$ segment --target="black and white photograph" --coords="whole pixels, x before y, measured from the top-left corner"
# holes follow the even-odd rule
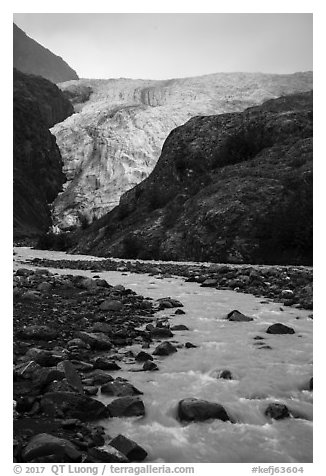
[[[195,474],[196,463],[248,463],[242,475],[260,472],[306,474],[313,457],[313,12],[226,13],[202,12],[135,12],[89,13],[12,13],[11,19],[13,54],[13,269],[13,472],[25,474],[27,466],[44,474],[112,474],[115,467],[148,472]]]

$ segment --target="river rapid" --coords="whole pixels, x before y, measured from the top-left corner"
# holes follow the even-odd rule
[[[184,347],[168,357],[156,357],[155,361],[160,369],[155,372],[137,372],[142,366],[125,360],[121,363],[122,369],[113,373],[115,377],[120,376],[125,378],[144,393],[142,397],[146,410],[145,418],[114,418],[99,422],[105,427],[108,434],[113,437],[120,433],[134,440],[148,452],[150,462],[273,463],[312,462],[312,393],[308,389],[308,382],[312,375],[312,321],[308,316],[312,312],[283,306],[268,300],[237,292],[200,287],[197,283],[186,282],[180,277],[164,278],[126,272],[109,271],[96,273],[113,285],[120,284],[140,294],[156,299],[168,296],[180,300],[184,305],[185,315],[175,315],[173,310],[166,309],[155,314],[155,318],[167,317],[171,325],[185,324],[189,331],[175,331],[171,340],[182,344],[189,341],[199,347],[188,349]],[[176,418],[176,408],[179,401],[189,396],[221,403],[236,423],[224,422],[217,420],[182,425]],[[34,258],[87,260],[99,258],[55,252],[35,250],[23,248],[15,248],[14,270],[20,267],[33,267],[27,260]],[[277,421],[265,417],[264,410],[270,402],[285,403],[295,417]],[[295,335],[266,335],[267,326],[277,322],[281,322],[295,329]],[[223,319],[227,313],[235,309],[254,318],[253,322],[231,322]],[[51,272],[92,276],[92,271],[50,268]],[[233,376],[232,380],[217,379],[218,372],[224,369],[230,370]],[[128,350],[139,351],[141,346],[134,345],[119,352],[124,353]],[[100,394],[99,399],[107,404],[113,399]],[[154,342],[146,351],[151,353],[158,343]],[[261,336],[265,340],[256,340],[255,336]]]

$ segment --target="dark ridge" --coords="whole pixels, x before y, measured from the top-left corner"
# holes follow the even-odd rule
[[[69,101],[65,98],[57,86],[44,78],[25,74],[14,69],[13,88],[13,170],[14,184],[13,188],[14,210],[14,238],[39,235],[48,229],[51,224],[49,204],[55,199],[65,181],[65,177],[62,171],[62,159],[54,137],[49,130],[55,123],[60,122],[73,113],[73,108]]]

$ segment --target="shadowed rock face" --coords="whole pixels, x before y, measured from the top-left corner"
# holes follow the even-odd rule
[[[55,83],[76,79],[78,79],[78,75],[61,57],[57,56],[28,36],[18,27],[14,23],[13,28],[13,66],[20,71],[29,74],[39,75]]]
[[[110,254],[122,257],[230,262],[241,262],[275,264],[312,264],[312,93],[308,92],[279,98],[239,113],[225,114],[206,117],[194,117],[184,125],[173,130],[165,142],[161,156],[155,168],[148,178],[123,196],[118,207],[81,234],[79,244],[76,250],[106,256]]]
[[[64,162],[64,171],[68,177],[64,192],[54,202],[54,221],[62,229],[68,229],[89,223],[95,218],[99,218],[116,206],[122,194],[146,178],[153,169],[160,155],[164,141],[171,131],[195,116],[217,114],[240,111],[281,95],[310,90],[312,86],[312,72],[287,75],[278,75],[245,73],[215,74],[198,77],[160,81],[123,79],[69,81],[60,85],[64,94],[73,102],[76,113],[61,124],[57,124],[52,130],[57,140]]]
[[[72,106],[56,86],[44,78],[30,75],[26,75],[14,69],[13,97],[14,115],[13,131],[14,135],[14,146],[13,150],[14,160],[13,168],[14,186],[14,237],[34,236],[46,231],[51,224],[50,210],[48,204],[54,200],[61,189],[65,179],[62,169],[62,163],[61,156],[54,136],[48,131],[55,123],[63,120],[74,111]]]

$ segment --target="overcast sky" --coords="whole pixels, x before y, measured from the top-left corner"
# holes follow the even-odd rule
[[[16,13],[13,21],[31,37],[64,59],[83,78],[116,78],[120,77],[160,79],[201,75],[209,73],[242,71],[249,72],[288,73],[312,70],[312,14],[270,14],[252,14],[188,13],[172,14],[84,13]]]

